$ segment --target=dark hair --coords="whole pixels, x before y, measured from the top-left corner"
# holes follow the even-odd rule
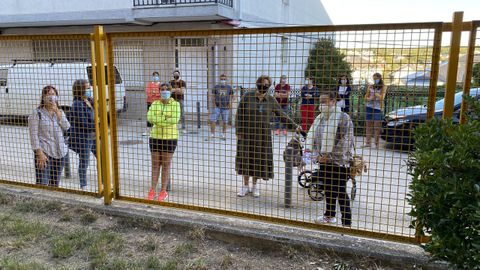
[[[377,85],[374,81],[374,86],[381,87],[383,87],[384,83],[382,76],[380,73],[374,73],[372,77],[374,76],[379,78],[380,80],[378,84]]]
[[[84,97],[86,92],[87,87],[83,87],[87,84],[89,84],[89,82],[85,79],[78,79],[74,81],[72,88],[72,93],[74,98],[77,97]]]
[[[223,74],[220,75],[219,78],[223,78],[221,77],[227,78],[227,75],[223,73]]]
[[[256,81],[256,86],[258,87],[263,84],[263,82],[266,78],[269,82],[268,85],[268,89],[271,86],[272,82],[271,78],[267,75],[261,75]]]
[[[339,99],[339,97],[337,91],[328,90],[323,92],[322,93],[321,91],[320,96],[328,96],[329,101],[330,100],[333,100],[338,101]]]
[[[53,89],[57,97],[59,95],[58,91],[54,86],[50,85],[46,85],[42,90],[41,101],[39,107],[39,108],[43,108],[45,106],[44,99],[44,98],[48,92],[52,89]],[[57,103],[57,108],[58,106],[58,101]]]
[[[162,87],[167,86],[167,87],[170,91],[171,87],[171,85],[167,83],[163,83],[159,85],[159,90],[163,89],[162,88]]]
[[[349,86],[350,84],[350,80],[347,75],[342,75],[338,78],[337,83],[339,85],[341,85],[341,81],[342,77],[345,77],[347,81],[346,85]]]
[[[155,71],[152,73],[152,76],[158,75],[159,76],[160,75],[159,72]]]

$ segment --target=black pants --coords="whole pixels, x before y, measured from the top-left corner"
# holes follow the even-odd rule
[[[340,166],[330,163],[325,164],[320,164],[319,169],[314,177],[318,177],[318,179],[324,181],[325,196],[326,204],[326,210],[324,214],[325,217],[336,217],[336,206],[337,198],[339,203],[342,216],[342,224],[345,226],[351,226],[351,216],[350,199],[346,189],[348,178],[349,169],[345,167]]]
[[[148,112],[151,106],[151,103],[147,103],[147,115],[148,113]],[[147,119],[147,127],[153,127],[153,123],[152,125]]]

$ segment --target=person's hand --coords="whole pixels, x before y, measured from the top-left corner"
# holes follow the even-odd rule
[[[62,117],[62,113],[60,109],[58,108],[56,103],[53,103],[52,108],[53,111],[57,117],[58,121],[60,122]]]
[[[37,164],[38,168],[42,169],[42,171],[45,167],[47,162],[48,162],[48,158],[44,153],[43,151],[39,149],[36,154],[37,154]]]
[[[328,156],[324,154],[320,154],[317,158],[317,162],[320,163],[327,163],[329,160]]]

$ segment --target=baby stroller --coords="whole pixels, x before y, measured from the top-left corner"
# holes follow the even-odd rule
[[[312,171],[308,170],[301,170],[301,172],[298,176],[298,182],[301,187],[308,189],[308,194],[311,199],[315,201],[322,201],[325,197],[325,191],[324,180],[320,176],[320,170],[316,169]],[[303,164],[312,163],[310,162],[316,163],[317,156],[310,153],[306,153],[303,156]],[[352,181],[352,185],[350,197],[351,201],[354,201],[356,194],[357,189],[356,186],[356,180],[349,175],[349,179]]]

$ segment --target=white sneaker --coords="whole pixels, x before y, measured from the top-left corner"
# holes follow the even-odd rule
[[[223,133],[220,137],[221,140],[225,141],[226,139],[225,133],[224,135]]]
[[[315,223],[319,224],[330,223],[336,223],[337,221],[335,217],[328,217],[322,216],[324,217],[320,217],[315,220]]]
[[[237,195],[240,197],[245,197],[249,192],[249,187],[244,185],[244,187],[243,185]]]
[[[182,132],[183,134],[187,134],[187,130],[186,129],[182,129]]]
[[[253,197],[258,198],[260,195],[260,186],[258,183],[252,186],[252,191],[251,191],[253,195]]]
[[[81,189],[83,191],[87,191],[87,187],[86,186],[82,186]]]
[[[146,132],[145,132],[141,135],[144,136],[148,136],[150,135]]]

